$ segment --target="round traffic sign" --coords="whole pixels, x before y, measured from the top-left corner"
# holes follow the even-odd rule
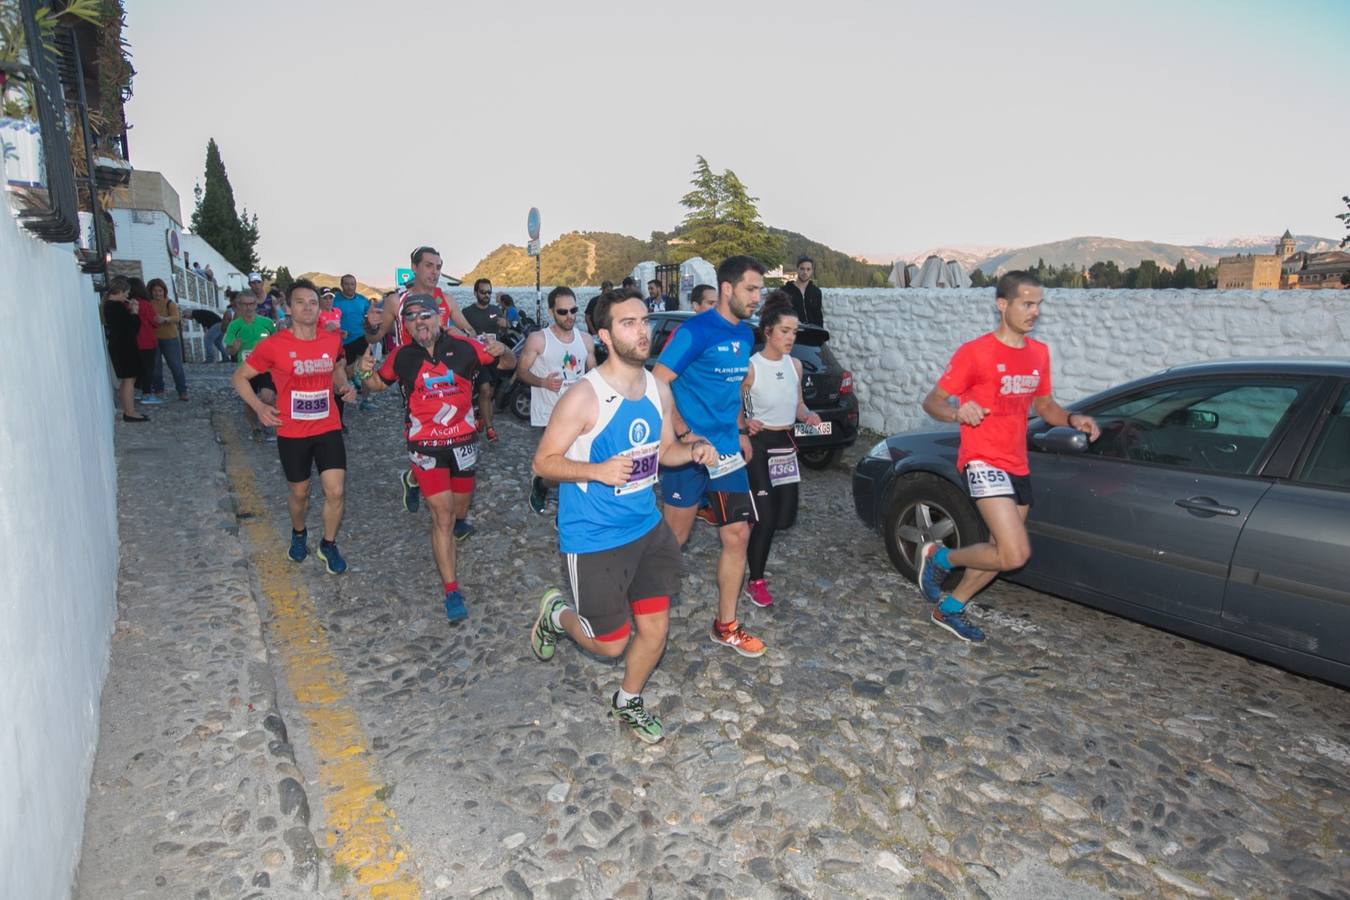
[[[541,220],[538,208],[532,207],[529,211],[527,222],[527,229],[530,240],[538,240],[540,235]]]

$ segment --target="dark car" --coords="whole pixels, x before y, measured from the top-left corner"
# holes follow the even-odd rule
[[[830,425],[830,434],[798,435],[795,439],[801,464],[814,469],[825,469],[838,459],[844,449],[855,442],[858,430],[858,405],[851,372],[843,368],[828,348],[829,331],[820,326],[800,325],[791,356],[802,364],[802,391],[804,404]],[[649,319],[652,331],[648,368],[653,367],[673,331],[685,320],[694,314],[689,311],[652,312]],[[755,329],[754,353],[763,348],[763,336],[757,325],[757,318],[749,321]]]
[[[1009,577],[1014,581],[1350,687],[1350,359],[1278,360],[1226,361],[1179,366],[1073,403],[1071,410],[1095,416],[1103,435],[1091,446],[1034,418],[1027,432],[1034,504],[1028,523],[1033,552],[1029,564]],[[859,518],[882,534],[891,562],[912,581],[918,547],[932,539],[953,548],[985,539],[985,530],[956,470],[958,430],[949,428],[902,433],[879,442],[855,468],[852,491]]]

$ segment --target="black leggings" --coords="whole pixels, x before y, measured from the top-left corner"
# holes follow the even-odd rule
[[[771,450],[780,451],[790,448],[795,449],[795,444],[789,431],[764,430],[751,437],[753,455],[747,466],[751,493],[754,499],[758,518],[751,531],[748,548],[749,579],[754,580],[763,579],[773,537],[777,530],[790,528],[795,522],[798,505],[798,483],[771,486],[768,463]]]

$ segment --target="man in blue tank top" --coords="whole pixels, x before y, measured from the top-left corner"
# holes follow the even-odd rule
[[[745,467],[751,451],[740,393],[754,342],[754,331],[746,321],[759,305],[765,268],[750,256],[735,256],[724,260],[718,268],[718,299],[716,307],[686,320],[674,334],[662,352],[653,374],[671,387],[675,403],[673,423],[677,440],[704,438],[712,443],[719,457],[712,466],[687,465],[662,469],[662,489],[665,520],[682,546],[687,540],[702,500],[706,497],[722,545],[717,570],[719,603],[711,634],[713,641],[730,647],[745,657],[759,657],[766,651],[764,643],[744,630],[737,619],[737,604],[742,585],[751,525],[758,519]]]
[[[557,401],[532,464],[537,475],[560,483],[558,525],[564,577],[571,587],[572,607],[556,588],[545,592],[530,636],[532,652],[542,661],[552,660],[557,639],[566,634],[585,650],[611,659],[626,653],[623,680],[611,699],[611,713],[645,742],[654,743],[663,737],[662,723],[645,708],[641,692],[665,649],[671,594],[677,590],[682,572],[679,546],[657,509],[653,492],[659,465],[716,464],[717,453],[706,439],[675,440],[671,422],[673,402],[669,389],[643,368],[650,347],[647,308],[639,291],[627,290],[603,295],[593,313],[599,336],[610,352],[605,363],[588,372]]]

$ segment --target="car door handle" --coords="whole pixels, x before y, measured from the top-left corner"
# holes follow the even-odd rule
[[[1234,507],[1222,505],[1210,497],[1197,496],[1175,500],[1175,505],[1188,511],[1202,515],[1221,515],[1233,517],[1240,515],[1240,510]]]

